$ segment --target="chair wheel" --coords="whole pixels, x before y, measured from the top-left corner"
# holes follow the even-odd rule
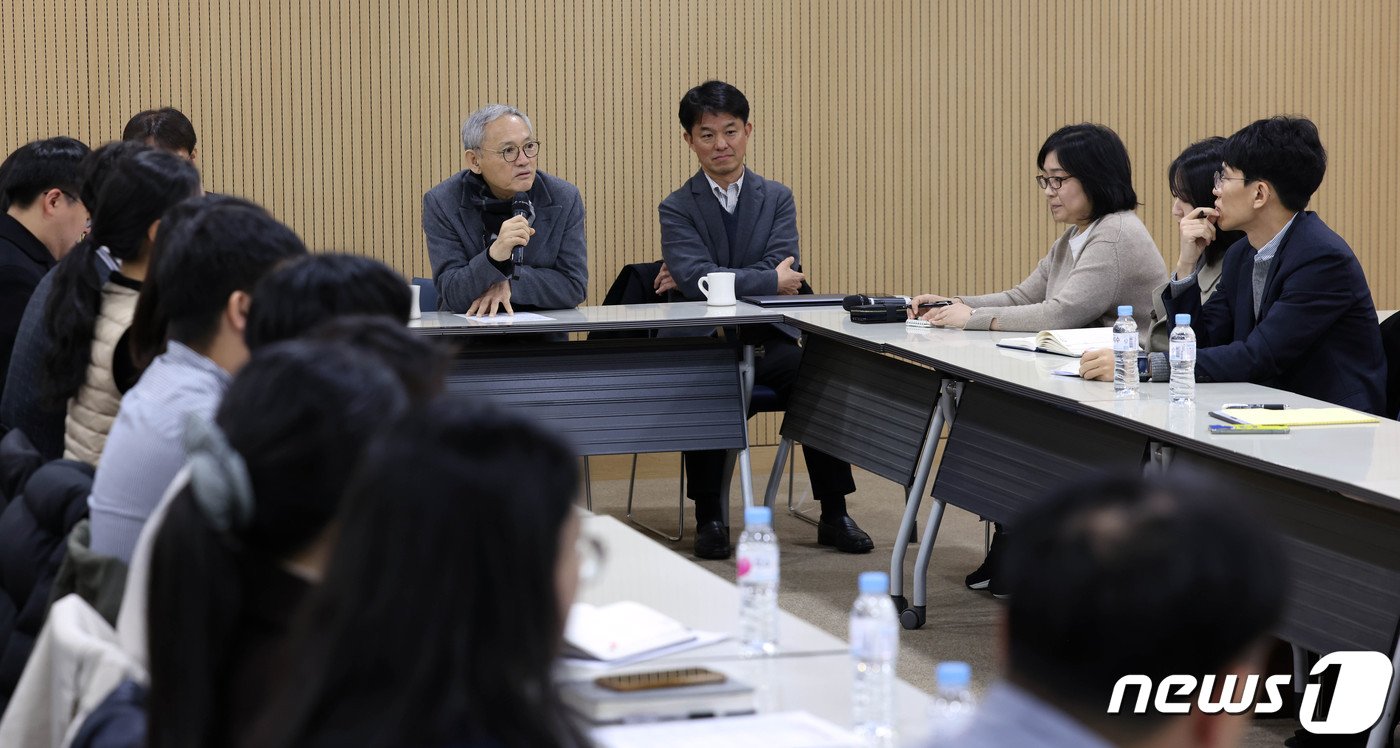
[[[907,630],[915,630],[921,628],[926,620],[926,612],[924,606],[912,606],[901,611],[900,616],[900,622],[902,627]]]

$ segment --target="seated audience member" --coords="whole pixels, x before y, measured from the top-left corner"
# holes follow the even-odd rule
[[[799,294],[805,278],[797,268],[800,257],[794,199],[789,188],[747,169],[744,162],[749,137],[753,130],[748,99],[735,86],[719,81],[708,81],[687,91],[677,109],[684,140],[697,157],[700,169],[658,205],[664,263],[655,284],[658,294],[673,290],[685,299],[700,300],[699,278],[715,270],[734,271],[736,295]],[[867,553],[874,543],[847,513],[846,496],[856,490],[849,464],[803,444],[803,451],[815,497],[822,503],[817,542],[846,553]],[[693,554],[704,559],[727,559],[731,552],[729,528],[724,525],[721,498],[725,458],[723,450],[686,452],[687,494],[695,503],[696,534]],[[772,387],[785,405],[801,360],[801,349],[790,331],[778,326],[745,331],[748,341],[762,344],[762,355],[755,360],[754,382]]]
[[[937,325],[975,330],[1036,331],[1113,325],[1118,305],[1131,305],[1140,329],[1148,330],[1153,290],[1167,278],[1165,265],[1150,234],[1134,212],[1138,203],[1132,183],[1129,156],[1118,135],[1105,126],[1085,123],[1062,127],[1049,137],[1038,152],[1036,182],[1043,191],[1053,220],[1069,225],[1027,279],[1008,291],[986,295],[953,297],[953,304],[926,312],[921,316]],[[911,316],[917,313],[917,304],[949,299],[940,295],[918,295]]]
[[[587,745],[566,714],[550,675],[578,580],[579,517],[571,505],[580,488],[573,455],[555,437],[520,418],[451,401],[416,410],[374,441],[344,498],[336,546],[322,582],[303,610],[277,695],[259,721],[254,744],[271,748],[351,745],[549,747]],[[461,527],[491,527],[477,542],[461,542]]]
[[[88,209],[79,198],[81,186],[81,164],[88,151],[88,147],[73,138],[59,137],[29,143],[10,154],[0,166],[0,255],[0,380],[5,377],[27,303],[43,277],[83,236],[89,218]],[[0,394],[4,394],[5,381],[0,381]],[[12,427],[17,425],[6,420],[5,424]]]
[[[1168,176],[1172,198],[1172,216],[1178,220],[1180,243],[1174,278],[1185,278],[1195,273],[1203,304],[1214,293],[1220,277],[1224,256],[1229,247],[1245,235],[1242,231],[1218,231],[1213,221],[1217,215],[1214,207],[1214,172],[1218,170],[1224,151],[1225,138],[1216,136],[1196,142],[1186,148],[1169,166]],[[1151,328],[1147,348],[1151,351],[1167,351],[1170,333],[1176,323],[1166,313],[1161,295],[1168,284],[1164,283],[1154,290]]]
[[[192,122],[180,111],[170,106],[140,112],[132,117],[125,126],[122,135],[122,141],[137,142],[176,154],[192,162],[197,159],[197,136]]]
[[[23,431],[37,450],[48,460],[59,459],[63,454],[65,403],[48,403],[42,394],[45,375],[44,360],[53,343],[45,330],[45,314],[55,274],[51,269],[37,285],[24,310],[10,362],[0,406],[0,423]],[[84,159],[81,169],[80,199],[90,213],[96,210],[97,196],[116,162],[145,147],[137,143],[111,142],[91,151]],[[92,260],[99,284],[106,284],[112,269],[95,255]]]
[[[227,196],[190,199],[171,209],[162,220],[155,246],[159,260],[142,294],[137,315],[141,329],[150,329],[152,341],[137,347],[162,349],[121,402],[89,499],[92,528],[91,551],[129,563],[137,539],[148,517],[185,461],[183,437],[188,416],[212,419],[231,377],[250,356],[244,340],[252,288],[277,263],[306,253],[302,240],[257,205]]]
[[[399,378],[412,403],[422,403],[442,393],[444,378],[452,353],[451,349],[443,346],[435,339],[414,333],[403,324],[386,315],[355,313],[333,317],[318,324],[304,335],[305,339],[344,344],[375,353]]]
[[[97,465],[122,396],[138,376],[126,337],[148,267],[151,247],[160,218],[174,204],[200,193],[198,173],[189,162],[162,151],[143,149],[115,162],[98,196],[90,233],[57,266],[44,318],[45,330],[52,344],[44,359],[46,400],[51,404],[66,403],[64,456]],[[105,262],[114,268],[105,283],[100,282],[95,262]]]
[[[457,313],[495,315],[499,310],[572,308],[584,302],[588,279],[583,204],[577,188],[557,177],[537,170],[540,145],[528,116],[513,107],[493,103],[474,112],[464,122],[461,133],[467,168],[430,190],[423,198],[423,226],[441,307]],[[530,215],[515,214],[517,202],[528,202]]]
[[[1188,714],[1166,715],[1149,706],[1146,714],[1132,714],[1138,688],[1128,688],[1122,713],[1108,714],[1117,681],[1127,674],[1146,675],[1154,686],[1173,673],[1204,677],[1263,675],[1269,631],[1281,615],[1287,592],[1286,558],[1278,540],[1238,506],[1203,483],[1130,479],[1091,481],[1062,492],[1018,518],[1018,541],[1004,561],[1011,595],[1003,623],[1005,678],[990,688],[967,731],[938,744],[963,748],[1093,748],[1149,746],[1237,746],[1250,715],[1207,714],[1194,706],[1199,690],[1176,701],[1193,702]]]
[[[408,322],[412,301],[407,282],[396,272],[383,263],[369,258],[346,254],[314,254],[281,265],[261,280],[254,293],[245,337],[249,348],[256,349],[263,345],[300,336],[324,320],[350,314],[383,316],[396,321],[402,326]]]
[[[1215,175],[1215,224],[1219,231],[1243,231],[1246,236],[1227,251],[1215,293],[1203,302],[1198,275],[1175,279],[1160,295],[1167,314],[1191,313],[1198,349],[1195,371],[1197,382],[1249,381],[1386,417],[1384,403],[1385,361],[1374,303],[1363,271],[1350,246],[1306,206],[1324,177],[1327,157],[1314,124],[1305,118],[1277,117],[1255,121],[1228,138],[1220,169]],[[1097,368],[1082,372],[1088,378],[1112,380],[1111,356],[1105,373]]]
[[[212,428],[193,418],[186,436],[191,454],[187,484],[173,497],[156,529],[150,559],[146,612],[150,680],[148,745],[152,747],[243,745],[253,719],[279,677],[280,653],[289,623],[306,595],[322,577],[335,532],[332,522],[350,475],[371,437],[404,411],[408,401],[402,385],[378,357],[346,345],[296,340],[270,345],[256,352],[230,385]]]

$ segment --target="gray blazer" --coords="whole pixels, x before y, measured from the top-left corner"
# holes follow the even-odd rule
[[[558,309],[577,307],[586,297],[588,278],[583,204],[578,190],[570,183],[540,171],[529,194],[535,213],[533,227],[537,230],[524,251],[524,263],[518,268],[519,278],[511,281],[511,301],[513,308]],[[466,169],[428,191],[423,198],[423,225],[441,309],[462,313],[491,285],[508,278],[489,262],[478,193],[469,184]]]
[[[721,207],[702,171],[698,171],[687,183],[666,197],[659,206],[663,258],[682,295],[689,300],[703,299],[698,287],[699,278],[716,270],[732,270],[735,274],[735,296],[778,294],[776,265],[791,256],[800,264],[795,206],[791,190],[780,183],[766,180],[749,168],[745,175],[737,211],[736,247],[730,247],[725,231]]]

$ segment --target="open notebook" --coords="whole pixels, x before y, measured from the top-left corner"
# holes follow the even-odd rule
[[[1075,357],[1080,357],[1088,350],[1113,347],[1113,330],[1108,327],[1040,331],[1033,336],[1002,339],[995,344],[1000,347],[1050,353]]]
[[[571,609],[564,636],[566,656],[614,663],[644,658],[646,654],[661,651],[694,642],[698,639],[698,633],[666,615],[637,602],[621,601],[600,607],[578,602]]]

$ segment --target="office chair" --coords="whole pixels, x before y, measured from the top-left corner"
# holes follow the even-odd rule
[[[412,284],[420,288],[419,303],[420,312],[432,312],[438,310],[438,293],[434,282],[432,278],[413,277]]]

